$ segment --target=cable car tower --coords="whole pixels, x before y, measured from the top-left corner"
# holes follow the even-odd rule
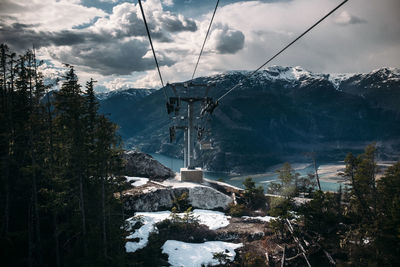
[[[204,131],[199,122],[202,118],[205,112],[213,113],[210,107],[215,107],[209,105],[214,103],[213,98],[208,97],[208,93],[211,88],[215,86],[214,84],[195,84],[191,82],[187,83],[179,83],[167,84],[167,87],[171,88],[174,93],[175,97],[169,97],[166,105],[168,114],[172,114],[175,116],[172,117],[173,123],[169,130],[170,134],[170,142],[174,142],[176,135],[176,130],[184,130],[184,166],[181,170],[181,181],[202,182],[203,173],[201,169],[195,167],[194,148],[196,139],[200,140]]]

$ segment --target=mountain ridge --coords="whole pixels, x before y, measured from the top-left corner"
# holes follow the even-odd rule
[[[304,153],[312,151],[316,152],[320,160],[342,160],[347,151],[360,151],[363,146],[371,142],[377,142],[382,148],[381,157],[390,158],[399,151],[400,145],[400,105],[398,105],[400,90],[400,71],[395,68],[383,68],[366,74],[334,75],[309,72],[300,67],[285,67],[273,66],[257,73],[221,101],[207,125],[210,131],[205,137],[211,141],[214,149],[210,151],[201,151],[196,146],[195,153],[199,159],[199,165],[209,170],[242,172],[251,171],[263,171],[269,166],[283,161],[295,159],[304,159]],[[101,100],[101,110],[114,114],[112,119],[121,126],[120,131],[127,147],[140,149],[146,152],[156,152],[182,158],[182,133],[178,131],[176,144],[168,143],[169,118],[166,113],[163,93],[158,90],[139,99],[116,103],[105,108]],[[245,77],[250,71],[230,71],[224,73],[195,79],[193,83],[214,83],[215,87],[211,89],[209,95],[215,98],[220,96]],[[122,115],[117,116],[113,107]]]

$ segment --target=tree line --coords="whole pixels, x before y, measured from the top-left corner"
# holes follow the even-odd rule
[[[85,88],[80,85],[73,66],[67,66],[67,72],[60,78],[61,84],[59,91],[51,91],[53,85],[46,85],[43,76],[38,70],[41,63],[36,58],[34,50],[29,50],[20,56],[13,52],[3,43],[0,47],[0,187],[0,250],[2,254],[1,266],[80,266],[109,265],[111,261],[113,266],[122,265],[124,254],[124,234],[122,228],[124,217],[122,206],[115,193],[121,191],[125,185],[121,172],[123,167],[121,141],[116,132],[118,127],[98,112],[98,105],[94,93],[94,80],[87,81]]]
[[[377,163],[377,148],[374,143],[366,147],[363,153],[356,155],[348,153],[344,160],[346,169],[340,174],[348,180],[350,186],[343,189],[339,188],[338,192],[325,192],[317,190],[313,183],[304,182],[288,163],[283,166],[278,175],[279,182],[270,187],[270,193],[277,194],[284,197],[271,200],[269,214],[278,218],[270,224],[275,229],[282,240],[291,240],[293,235],[287,228],[287,220],[297,220],[296,231],[299,239],[308,239],[309,243],[315,244],[319,251],[323,251],[321,258],[331,257],[329,262],[314,260],[314,265],[325,265],[334,263],[339,266],[400,266],[400,161],[388,167],[381,177],[377,177],[379,170]],[[304,192],[310,200],[300,205],[295,203],[294,198],[300,192]],[[311,179],[316,177],[310,174]]]

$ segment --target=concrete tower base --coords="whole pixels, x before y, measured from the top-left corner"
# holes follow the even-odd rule
[[[182,168],[180,169],[181,177],[181,181],[189,182],[202,183],[203,181],[203,171],[200,169],[192,169]]]

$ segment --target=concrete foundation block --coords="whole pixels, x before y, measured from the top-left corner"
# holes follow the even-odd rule
[[[203,171],[200,169],[192,169],[182,168],[180,169],[181,177],[181,181],[184,182],[189,182],[202,183],[203,181]]]

